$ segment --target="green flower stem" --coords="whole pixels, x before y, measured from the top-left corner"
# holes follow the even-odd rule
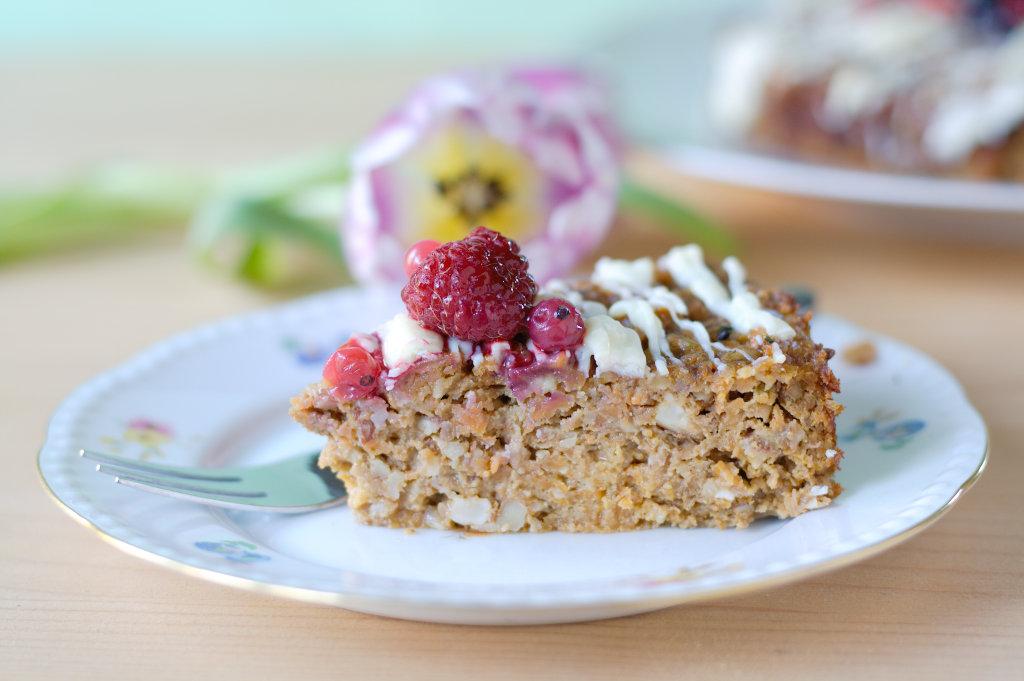
[[[202,261],[251,283],[270,288],[290,287],[314,281],[328,281],[335,283],[345,278],[345,267],[337,225],[343,205],[343,190],[349,176],[347,154],[333,153],[299,158],[234,177],[223,183],[221,189],[199,209],[192,222],[189,240],[192,248]]]
[[[633,212],[645,215],[653,219],[659,224],[721,255],[735,253],[737,249],[737,243],[733,236],[717,225],[692,209],[665,195],[625,178],[622,183],[619,196],[620,208],[624,213]]]
[[[7,190],[0,193],[0,264],[46,252],[115,239],[137,232],[178,225],[187,221],[196,204],[207,190],[206,183],[177,174],[135,164],[106,166],[81,175],[53,189],[33,190]]]
[[[113,241],[158,228],[179,227],[190,223],[189,245],[199,259],[249,282],[274,287],[316,280],[342,280],[345,272],[337,227],[348,170],[347,152],[335,151],[288,160],[218,177],[176,173],[139,164],[102,165],[51,189],[0,192],[0,264],[59,250]]]
[[[273,288],[329,282],[338,283],[347,278],[337,225],[343,206],[344,187],[349,178],[348,154],[338,151],[301,157],[219,177],[200,177],[138,165],[103,166],[49,191],[0,193],[0,264],[49,251],[113,240],[144,231],[189,223],[189,249],[203,262],[252,284]],[[621,211],[644,215],[663,226],[720,254],[735,252],[734,238],[714,223],[671,198],[627,179],[620,188]]]

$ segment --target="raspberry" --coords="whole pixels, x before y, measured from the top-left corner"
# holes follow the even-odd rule
[[[516,242],[493,230],[481,226],[474,229],[466,239],[473,238],[484,242],[490,245],[495,251],[508,252],[517,256],[520,254],[520,248]]]
[[[574,348],[582,342],[585,330],[585,325],[581,314],[573,305],[562,299],[554,298],[543,301],[536,306],[530,314],[528,324],[530,338],[537,347],[545,352],[554,352]]]
[[[368,397],[377,391],[378,378],[382,370],[381,363],[372,354],[355,342],[349,341],[334,352],[324,366],[323,375],[324,380],[331,385],[331,394],[340,399],[353,400]]]
[[[477,342],[509,339],[525,329],[527,312],[532,304],[538,287],[528,272],[528,263],[520,253],[518,245],[494,231],[479,226],[465,239],[439,246],[424,257],[418,270],[412,273],[402,292],[402,298],[411,317],[427,328],[455,338]]]

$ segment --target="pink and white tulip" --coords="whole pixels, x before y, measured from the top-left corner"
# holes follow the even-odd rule
[[[362,282],[397,281],[404,278],[403,255],[409,246],[423,239],[450,241],[462,238],[477,225],[484,225],[518,241],[531,264],[531,273],[540,281],[564,273],[600,243],[613,221],[619,182],[618,150],[604,98],[596,87],[579,73],[563,70],[541,69],[451,74],[428,79],[357,149],[352,160],[352,177],[341,231],[352,274]]]

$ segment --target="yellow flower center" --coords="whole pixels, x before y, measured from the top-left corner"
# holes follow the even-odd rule
[[[427,238],[444,242],[463,238],[471,229],[482,224],[516,240],[528,239],[545,227],[544,178],[523,151],[491,136],[477,126],[456,119],[434,130],[392,167],[395,181],[392,208],[395,212],[396,230],[407,244]]]
[[[498,208],[508,195],[499,177],[495,175],[485,175],[476,164],[469,166],[463,173],[448,179],[438,179],[435,185],[438,194],[451,203],[455,211],[466,221],[467,225],[475,226],[480,219],[489,212]]]

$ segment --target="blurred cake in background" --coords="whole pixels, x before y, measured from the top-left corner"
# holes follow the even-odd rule
[[[1024,0],[785,0],[770,3],[765,12],[736,23],[724,34],[715,57],[709,108],[715,128],[729,139],[775,153],[883,170],[1024,182]]]

